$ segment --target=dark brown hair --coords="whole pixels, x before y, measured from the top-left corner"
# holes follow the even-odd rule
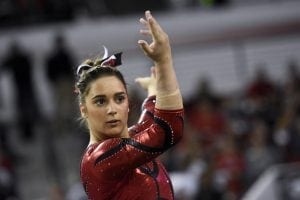
[[[98,60],[93,61],[89,59],[83,62],[83,64],[90,66],[90,68],[82,71],[79,76],[75,86],[78,94],[79,102],[84,104],[85,100],[85,96],[89,93],[90,88],[90,84],[97,79],[102,77],[113,76],[114,76],[120,80],[124,86],[127,92],[127,90],[126,83],[122,74],[119,70],[114,67],[106,66],[100,66],[99,60]]]

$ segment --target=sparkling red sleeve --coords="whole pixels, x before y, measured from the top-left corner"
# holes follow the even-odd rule
[[[129,128],[129,134],[132,136],[148,128],[153,124],[154,116],[154,110],[156,99],[156,97],[155,96],[151,96],[147,98],[146,98],[143,103],[142,106],[142,112],[140,117],[137,123]]]
[[[91,153],[89,161],[94,163],[89,166],[93,166],[96,176],[104,176],[107,178],[116,178],[128,171],[150,161],[158,156],[177,143],[181,138],[183,134],[183,126],[184,122],[183,117],[183,109],[170,111],[168,110],[162,110],[154,109],[154,116],[152,125],[131,137],[132,138],[116,138],[107,140],[98,145],[96,149]]]

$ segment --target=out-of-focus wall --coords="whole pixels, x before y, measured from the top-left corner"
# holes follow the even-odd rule
[[[283,79],[285,66],[289,59],[300,59],[300,14],[299,10],[300,2],[294,1],[283,4],[271,4],[263,6],[256,6],[237,8],[236,7],[213,11],[192,9],[188,12],[182,11],[162,13],[158,12],[154,14],[170,36],[173,49],[175,65],[184,96],[188,97],[192,94],[197,83],[200,78],[207,77],[211,80],[216,92],[230,92],[238,90],[253,74],[256,64],[265,63],[271,76],[275,79]],[[58,30],[64,33],[70,46],[77,55],[77,63],[87,56],[94,56],[102,51],[101,45],[105,45],[112,51],[124,51],[123,60],[124,65],[121,69],[128,81],[129,87],[134,86],[134,77],[147,75],[151,64],[139,49],[136,41],[141,38],[138,32],[141,27],[138,20],[142,15],[131,15],[118,18],[108,16],[93,20],[79,19],[71,23],[61,23],[32,28],[27,28],[4,30],[0,31],[0,57],[4,54],[11,39],[17,39],[34,58],[35,70],[36,85],[45,106],[40,106],[51,113],[51,94],[47,84],[44,80],[44,60],[46,55],[52,47],[51,41],[53,36]]]

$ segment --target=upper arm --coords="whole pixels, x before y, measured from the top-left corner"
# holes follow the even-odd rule
[[[150,161],[161,154],[180,140],[183,130],[183,111],[171,112],[156,111],[153,124],[148,128],[130,138],[115,138],[106,140],[99,145],[94,151],[91,158],[97,174],[110,178],[117,178],[123,175],[130,170]]]
[[[153,124],[154,116],[154,110],[156,99],[156,97],[155,96],[151,96],[147,98],[146,98],[143,103],[142,106],[142,111],[138,121],[137,124],[134,125],[129,128],[129,131],[130,135],[133,135],[138,133],[148,128]]]

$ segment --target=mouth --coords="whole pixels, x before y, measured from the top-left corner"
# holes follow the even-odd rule
[[[117,126],[119,124],[120,120],[110,120],[106,122],[108,125],[113,126]]]

